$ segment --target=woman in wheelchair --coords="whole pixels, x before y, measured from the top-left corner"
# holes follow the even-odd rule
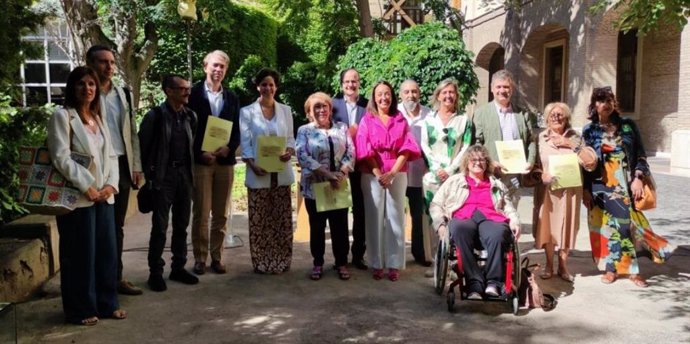
[[[492,161],[486,148],[480,145],[472,145],[463,155],[460,169],[461,173],[450,177],[440,188],[431,202],[429,211],[438,236],[446,239],[448,234],[460,252],[460,258],[467,288],[467,299],[478,300],[483,298],[482,293],[487,297],[500,297],[504,279],[505,269],[503,258],[512,241],[511,231],[517,241],[519,235],[520,225],[517,211],[509,196],[507,187],[493,174]],[[479,241],[488,254],[483,272],[478,265],[473,250]]]

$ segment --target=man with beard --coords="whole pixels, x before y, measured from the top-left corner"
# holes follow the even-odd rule
[[[351,68],[342,71],[340,75],[342,93],[336,96],[333,100],[333,120],[345,123],[349,126],[350,135],[354,138],[358,126],[365,112],[368,101],[368,99],[359,95],[360,78],[358,73],[355,69]],[[349,175],[353,205],[352,209],[353,219],[353,224],[352,231],[353,241],[351,246],[352,258],[352,263],[356,268],[364,270],[368,268],[364,260],[364,256],[366,248],[365,241],[364,205],[363,196],[361,188],[361,174],[356,167]]]
[[[512,73],[506,70],[500,70],[493,74],[491,82],[491,89],[494,96],[494,101],[480,107],[474,112],[473,121],[475,128],[476,143],[486,146],[491,158],[495,164],[495,174],[503,175],[502,180],[509,189],[509,195],[512,199],[516,208],[519,201],[517,189],[520,185],[518,174],[504,174],[504,167],[499,163],[496,145],[496,141],[522,140],[527,161],[523,174],[530,172],[536,162],[537,149],[533,134],[534,122],[527,112],[523,111],[511,102],[514,89],[514,79]]]
[[[423,177],[427,170],[426,164],[423,158],[408,162],[408,172],[407,170],[408,183],[406,191],[412,224],[412,235],[411,252],[416,262],[424,266],[430,266],[432,257],[431,246],[431,237],[428,224],[430,220],[425,216],[424,197],[422,182]],[[397,107],[407,121],[410,129],[417,143],[421,148],[421,137],[424,127],[424,119],[431,109],[420,104],[421,91],[417,82],[408,78],[400,86],[400,96],[401,102]]]
[[[184,269],[187,258],[187,227],[189,223],[193,182],[193,174],[192,170],[194,133],[196,132],[197,121],[195,113],[186,107],[190,92],[190,82],[180,75],[167,75],[162,82],[162,87],[166,95],[166,101],[148,112],[142,121],[139,134],[142,162],[147,183],[152,183],[153,191],[153,203],[152,226],[149,244],[148,261],[150,272],[148,283],[151,290],[160,292],[168,289],[162,276],[165,263],[162,257],[165,246],[169,216],[172,208],[172,236],[171,241],[172,261],[169,279],[186,284],[198,284],[198,278]]]

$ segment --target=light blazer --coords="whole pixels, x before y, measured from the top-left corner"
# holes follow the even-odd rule
[[[495,161],[498,161],[498,157],[495,142],[503,140],[498,114],[494,100],[478,108],[474,113],[472,120],[475,127],[475,133],[476,143],[484,145],[488,150],[491,158]],[[533,133],[534,123],[527,112],[525,112],[513,105],[512,107],[515,114],[520,139],[524,142],[525,154],[528,163],[534,166],[536,159],[537,152],[536,137]]]
[[[96,118],[104,138],[104,144],[102,152],[102,166],[96,166],[93,159],[96,153],[95,148],[89,142],[86,130],[76,110],[60,108],[54,112],[49,121],[47,142],[52,162],[55,168],[82,193],[75,207],[88,207],[94,204],[86,198],[84,194],[90,186],[99,190],[105,185],[111,185],[118,192],[119,171],[118,158],[112,150],[110,135],[106,124],[98,116]],[[71,159],[71,151],[91,156],[92,162],[87,169]],[[99,171],[102,176],[102,185],[97,185],[96,175]],[[110,205],[114,203],[114,197],[112,194],[107,201]]]
[[[269,135],[268,129],[258,101],[240,109],[240,121],[241,155],[242,159],[256,159],[257,153],[257,137],[263,135]],[[289,106],[275,102],[275,117],[278,131],[276,135],[286,137],[286,148],[290,148],[295,149],[295,145],[292,110]],[[270,187],[270,174],[263,176],[257,176],[251,168],[246,168],[245,181],[246,187],[254,189]],[[290,161],[287,161],[284,171],[278,173],[278,186],[291,185],[294,181],[294,173]]]
[[[130,179],[134,181],[133,172],[143,172],[141,161],[139,139],[137,133],[136,123],[134,122],[134,118],[130,116],[130,104],[127,103],[125,92],[122,87],[112,85],[117,93],[120,100],[122,115],[121,113],[122,123],[121,122],[122,131],[121,135],[125,146],[125,151],[129,166]],[[101,113],[106,115],[105,106],[104,102],[101,102]]]
[[[346,124],[346,125],[350,126],[349,114],[347,110],[346,102],[341,94],[332,100],[333,110],[333,120],[337,122],[341,122]],[[359,124],[366,111],[366,108],[368,101],[365,97],[360,96],[357,102],[357,107],[355,123]]]

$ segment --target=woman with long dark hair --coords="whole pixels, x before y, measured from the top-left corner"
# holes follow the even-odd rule
[[[118,160],[112,149],[108,130],[100,112],[100,94],[98,77],[95,71],[88,67],[77,67],[68,76],[66,91],[65,106],[55,111],[48,124],[48,148],[54,166],[71,184],[83,193],[77,203],[77,208],[70,213],[56,217],[60,240],[61,288],[63,305],[66,321],[89,326],[97,324],[99,318],[125,319],[128,314],[119,308],[117,293],[117,265],[114,208],[114,195],[117,191],[119,177]],[[88,168],[79,164],[70,156],[73,152],[88,156],[92,159]]]

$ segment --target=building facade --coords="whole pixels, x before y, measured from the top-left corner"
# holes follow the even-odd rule
[[[462,8],[466,16],[465,43],[475,54],[475,70],[480,80],[480,88],[475,107],[491,101],[490,88],[490,77],[497,70],[505,68],[514,73],[516,80],[516,95],[518,104],[540,113],[546,104],[552,101],[564,101],[573,109],[573,127],[582,127],[587,121],[586,111],[593,87],[611,86],[618,97],[623,114],[636,120],[640,128],[648,154],[672,157],[671,164],[688,165],[688,154],[679,151],[690,144],[690,99],[686,87],[690,85],[690,29],[665,28],[638,38],[635,31],[624,33],[613,26],[620,14],[611,9],[595,16],[587,11],[594,1],[526,1],[520,10],[505,9],[499,1],[489,7],[482,1],[462,1]]]

